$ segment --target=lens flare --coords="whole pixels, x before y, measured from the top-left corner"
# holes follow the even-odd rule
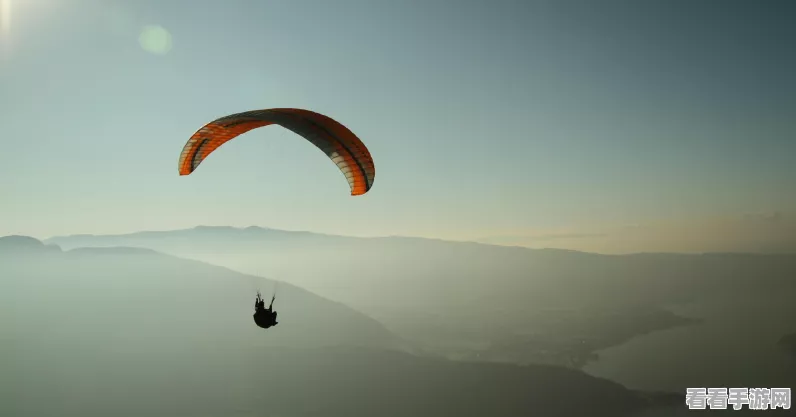
[[[172,49],[172,38],[170,33],[164,28],[160,26],[152,25],[143,28],[139,37],[139,45],[147,52],[158,55],[165,55]]]

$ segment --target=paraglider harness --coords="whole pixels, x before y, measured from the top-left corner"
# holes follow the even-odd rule
[[[263,300],[259,291],[258,290],[255,305],[255,312],[253,316],[256,325],[262,328],[267,329],[278,324],[276,320],[278,314],[273,309],[273,303],[275,299],[275,293],[272,297],[271,303],[268,308],[265,308]]]

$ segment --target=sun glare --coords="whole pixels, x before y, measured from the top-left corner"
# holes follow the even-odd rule
[[[11,24],[12,0],[0,0],[0,34],[5,35],[10,32]]]

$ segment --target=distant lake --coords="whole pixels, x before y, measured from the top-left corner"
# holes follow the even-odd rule
[[[796,331],[796,296],[791,293],[743,300],[716,300],[716,302],[673,307],[669,310],[681,316],[705,319],[703,323],[661,331],[635,338],[624,344],[598,352],[600,359],[584,367],[584,371],[592,375],[613,380],[630,388],[682,392],[688,387],[796,387],[796,361],[777,347],[777,342],[783,335]]]

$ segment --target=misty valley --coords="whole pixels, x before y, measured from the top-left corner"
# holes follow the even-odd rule
[[[2,415],[212,415],[327,416],[418,415],[441,416],[519,415],[531,409],[544,416],[630,416],[681,415],[685,387],[726,383],[793,386],[796,362],[777,342],[796,329],[796,305],[771,301],[790,297],[795,289],[796,256],[728,254],[689,255],[649,254],[614,256],[407,238],[364,239],[257,228],[198,227],[193,229],[114,236],[65,236],[42,241],[20,236],[0,237],[2,356]],[[281,324],[264,332],[251,322],[253,296],[258,289],[267,295],[274,290]],[[580,393],[580,400],[566,405],[550,403],[550,397],[564,391]],[[691,344],[692,332],[711,334],[713,344]],[[734,360],[736,367],[718,366]]]

